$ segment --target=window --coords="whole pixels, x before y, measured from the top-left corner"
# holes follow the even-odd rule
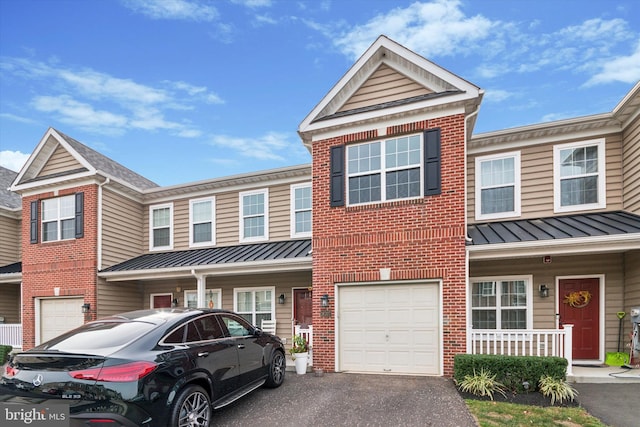
[[[254,325],[260,325],[263,319],[268,320],[275,319],[275,301],[274,296],[276,288],[270,287],[268,288],[238,289],[234,289],[234,311],[250,323]]]
[[[43,242],[73,239],[76,237],[75,221],[76,217],[76,195],[74,195],[42,200],[42,238]]]
[[[520,190],[520,152],[513,152],[492,156],[477,157],[475,161],[476,198],[476,219],[489,219],[520,216],[521,199]]]
[[[207,289],[205,292],[205,303],[203,307],[221,309],[221,289]],[[188,308],[198,308],[197,297],[197,290],[184,290],[184,306]]]
[[[190,200],[189,219],[190,227],[189,234],[190,247],[207,246],[215,245],[215,198],[205,198],[207,199]]]
[[[605,189],[605,143],[604,139],[554,146],[554,204],[555,212],[563,212],[602,208],[606,208]]]
[[[347,146],[347,195],[349,204],[361,204],[420,197],[422,193],[422,135],[414,135],[404,137]]]
[[[222,322],[225,326],[227,330],[230,337],[235,337],[252,336],[252,330],[251,326],[247,323],[245,323],[245,320],[228,314],[222,314],[218,316]]]
[[[516,277],[497,279],[489,278],[471,279],[471,287],[472,325],[474,329],[492,329],[496,330],[509,329],[531,329],[532,321],[532,310],[531,303],[532,281],[530,277]]]
[[[225,337],[222,327],[216,315],[205,315],[187,323],[177,328],[164,338],[161,342],[165,344],[177,344],[192,343],[220,339]]]
[[[240,193],[240,239],[242,242],[268,240],[268,189],[256,191]]]
[[[307,183],[303,184],[296,184],[291,186],[291,237],[310,237],[312,229],[312,203],[311,184]]]
[[[173,204],[168,204],[166,205],[150,206],[150,223],[151,227],[150,236],[150,250],[173,249],[173,235],[172,231],[173,223]]]

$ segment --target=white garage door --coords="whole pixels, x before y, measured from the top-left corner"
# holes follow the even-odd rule
[[[375,373],[440,375],[440,337],[439,286],[437,282],[424,284],[396,285],[346,286],[339,288],[339,370],[347,371]]]
[[[43,299],[40,303],[40,343],[44,342],[74,328],[78,327],[84,323],[84,315],[81,310],[84,300],[83,298],[58,298],[54,299]]]

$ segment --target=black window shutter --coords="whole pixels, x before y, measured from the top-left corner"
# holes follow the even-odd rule
[[[80,192],[75,194],[75,238],[83,238],[84,234],[84,193]]]
[[[330,207],[344,206],[345,202],[345,162],[344,155],[345,149],[344,145],[340,145],[331,147],[330,156]]]
[[[425,195],[436,195],[441,193],[441,132],[439,128],[431,129],[424,132],[424,187]]]
[[[40,201],[37,200],[30,203],[30,244],[34,244],[38,243],[38,213],[38,209]]]

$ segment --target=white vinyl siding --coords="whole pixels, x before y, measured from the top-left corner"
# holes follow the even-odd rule
[[[211,198],[191,200],[189,204],[189,243],[190,247],[210,246],[215,245],[215,198]]]
[[[167,204],[165,205],[161,205],[151,206],[149,211],[150,215],[149,221],[150,225],[150,243],[149,241],[150,250],[169,250],[173,249],[173,204]]]
[[[606,208],[605,139],[601,139],[554,146],[554,211],[558,213],[585,210]]]
[[[295,184],[291,186],[291,237],[311,237],[312,231],[312,206],[311,183],[306,183],[304,184]]]
[[[267,189],[255,191],[241,192],[239,196],[240,210],[240,241],[245,242],[262,241],[268,239],[268,227],[269,221],[268,210],[269,202]]]
[[[43,200],[42,203],[42,241],[45,242],[71,239],[75,238],[75,194],[67,196]]]
[[[520,216],[521,205],[520,158],[520,152],[512,152],[495,155],[479,157],[475,159],[475,177],[476,187],[475,202],[476,219],[481,220],[514,217]]]

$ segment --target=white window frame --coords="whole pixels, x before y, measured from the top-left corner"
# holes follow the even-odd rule
[[[215,197],[206,197],[208,198],[193,199],[189,201],[189,247],[204,247],[216,245],[216,224],[215,220],[216,216],[215,211],[216,210]],[[211,205],[211,217],[206,220],[208,221],[201,221],[196,224],[202,224],[207,222],[211,222],[211,240],[200,242],[194,242],[195,235],[194,234],[194,225],[195,225],[193,208],[194,204],[203,203],[208,201]]]
[[[312,237],[312,231],[304,232],[296,232],[296,214],[299,212],[310,212],[313,216],[312,210],[312,206],[308,209],[304,209],[296,210],[296,195],[295,197],[296,190],[301,189],[307,188],[311,189],[312,185],[309,181],[308,183],[292,184],[290,187],[290,237],[294,238],[301,237]],[[313,202],[312,194],[311,196],[311,202]]]
[[[238,308],[238,293],[252,292],[252,321],[249,322],[254,325],[260,327],[260,325],[256,325],[256,314],[261,314],[265,312],[257,312],[255,309],[255,293],[263,291],[271,291],[271,309],[270,313],[272,321],[276,319],[275,315],[276,303],[275,286],[270,286],[266,287],[237,288],[234,288],[234,302],[233,300],[234,307],[234,311],[240,315],[249,314],[248,312],[244,311],[240,311]]]
[[[553,156],[554,186],[554,213],[560,213],[589,210],[606,208],[606,161],[605,138],[582,141],[554,146]],[[598,194],[598,201],[594,203],[566,206],[561,206],[561,181],[570,177],[560,177],[560,154],[561,150],[588,147],[591,146],[597,146],[598,160],[598,170],[597,174],[598,180],[598,184],[597,188]]]
[[[268,240],[269,236],[269,193],[268,189],[261,189],[259,190],[255,190],[240,192],[239,195],[239,230],[240,242],[255,242]],[[244,225],[245,217],[243,212],[244,210],[244,197],[259,194],[264,194],[264,211],[262,216],[264,216],[264,232],[262,236],[245,237],[244,232]],[[259,216],[257,215],[253,217]]]
[[[42,200],[40,204],[41,210],[41,225],[40,223],[42,243],[54,242],[64,240],[74,240],[76,235],[75,230],[75,194],[46,199]],[[74,229],[72,237],[62,239],[62,221],[66,221],[68,220],[72,220],[74,225]],[[53,223],[56,222],[56,239],[45,240],[45,223]],[[61,209],[61,200],[70,199],[72,202],[73,208],[70,216],[62,216]],[[49,204],[55,202],[56,217],[45,220],[45,203]]]
[[[519,217],[521,214],[521,162],[520,151],[512,152],[476,157],[475,162],[475,216],[476,220],[500,219],[500,218]],[[509,211],[499,212],[488,214],[482,214],[482,183],[481,165],[485,162],[490,161],[506,159],[509,158],[514,158],[514,211]],[[502,188],[507,185],[501,185]]]
[[[502,290],[501,282],[516,281],[524,281],[526,292],[526,321],[526,328],[521,330],[529,330],[533,329],[533,275],[522,275],[520,276],[501,276],[475,277],[469,278],[469,287],[468,291],[469,299],[469,310],[468,314],[469,324],[473,326],[473,313],[474,309],[473,302],[473,284],[480,282],[494,282],[496,305],[493,307],[496,311],[496,329],[478,329],[481,330],[502,331],[501,324],[501,310],[503,310],[500,299]]]
[[[353,206],[374,204],[406,200],[412,200],[424,198],[424,133],[414,134],[383,138],[377,140],[354,144],[350,144],[346,146],[345,161],[346,172],[345,177],[346,181],[345,186],[347,206]],[[386,141],[395,140],[402,138],[410,138],[418,135],[420,142],[420,147],[419,160],[418,164],[413,166],[391,167],[387,168],[386,163]],[[420,188],[417,196],[401,198],[387,199],[386,184],[386,177],[387,173],[399,170],[415,169],[415,166],[419,167],[420,184]],[[351,172],[349,165],[349,154],[350,148],[366,145],[376,143],[380,143],[380,169],[363,172]],[[361,176],[373,175],[380,174],[381,199],[377,200],[359,203],[352,202],[350,199],[350,178]]]
[[[205,291],[205,306],[204,308],[208,308],[208,304],[209,292],[217,293],[217,296],[213,299],[214,303],[214,308],[218,309],[222,308],[221,301],[222,303],[222,289],[220,288],[211,289],[207,288]],[[184,301],[183,305],[188,308],[188,295],[196,295],[196,305],[197,303],[197,290],[184,290]],[[202,308],[204,307],[195,307],[198,308]]]
[[[172,250],[174,241],[173,235],[174,221],[173,207],[173,203],[169,203],[165,204],[154,205],[149,207],[149,251]],[[169,208],[169,246],[162,246],[154,247],[154,230],[157,228],[167,228],[165,227],[158,227],[154,228],[153,219],[153,214],[155,210],[160,209]]]

